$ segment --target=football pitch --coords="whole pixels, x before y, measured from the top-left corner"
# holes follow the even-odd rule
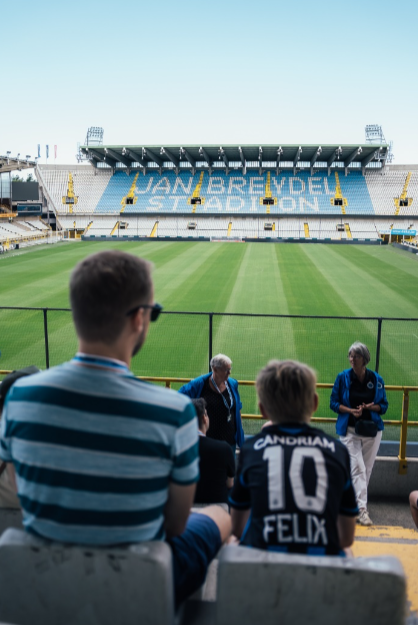
[[[294,315],[294,317],[275,317],[214,315],[212,322],[213,353],[224,352],[233,359],[233,376],[240,380],[254,380],[258,370],[271,358],[297,358],[316,368],[319,382],[333,382],[337,373],[348,366],[347,349],[352,342],[359,340],[368,344],[372,357],[370,367],[375,368],[378,323],[377,318],[391,317],[398,320],[382,321],[379,371],[387,384],[418,385],[418,298],[418,256],[387,246],[300,244],[180,242],[163,241],[137,242],[107,242],[68,242],[10,252],[0,257],[0,306],[55,308],[69,308],[68,283],[71,270],[80,259],[94,252],[106,249],[121,249],[148,259],[154,264],[155,299],[173,314],[164,314],[152,325],[144,349],[133,359],[132,368],[137,375],[192,377],[208,371],[209,339],[209,315],[177,313],[244,313],[248,315]],[[44,319],[42,311],[0,310],[0,369],[12,369],[34,364],[45,368]],[[50,365],[70,359],[77,347],[70,312],[50,311],[47,316],[50,357]],[[242,387],[243,413],[258,413],[254,388]],[[390,408],[385,418],[400,419],[402,393],[390,392],[389,396]],[[334,416],[329,409],[329,390],[320,391],[320,405],[317,416],[326,417]],[[411,393],[410,416],[418,419],[418,393]],[[317,316],[349,317],[343,320],[314,318]],[[246,432],[251,431],[251,422],[246,422]]]

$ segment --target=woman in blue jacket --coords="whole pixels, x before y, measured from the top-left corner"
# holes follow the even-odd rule
[[[179,392],[188,396],[193,399],[202,397],[206,400],[210,426],[206,436],[229,442],[235,454],[236,445],[241,447],[244,441],[244,434],[242,426],[240,410],[242,406],[238,390],[238,381],[230,377],[232,363],[231,359],[223,354],[218,354],[212,358],[210,362],[211,372],[194,379],[180,388]]]
[[[348,354],[351,368],[338,373],[331,395],[330,404],[331,409],[338,414],[336,429],[341,441],[347,446],[350,455],[352,479],[360,512],[358,522],[362,525],[368,526],[372,524],[367,508],[367,489],[373,467],[380,443],[384,426],[381,416],[386,413],[388,406],[383,380],[379,374],[366,368],[370,360],[370,353],[366,345],[356,341],[349,349]]]

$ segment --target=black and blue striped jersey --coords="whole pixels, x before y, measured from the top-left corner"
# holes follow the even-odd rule
[[[265,428],[257,435],[245,442],[240,454],[237,477],[230,497],[230,507],[243,510],[251,508],[250,517],[241,538],[241,544],[274,551],[320,555],[337,555],[341,553],[337,528],[338,515],[353,516],[359,514],[351,478],[349,453],[343,444],[320,430],[307,424],[276,424]]]

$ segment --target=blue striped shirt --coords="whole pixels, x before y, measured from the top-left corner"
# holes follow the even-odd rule
[[[16,472],[18,491],[26,529],[53,540],[75,543],[103,545],[159,539],[164,539],[163,516],[170,482],[187,485],[198,481],[198,430],[194,407],[188,398],[173,391],[138,381],[124,364],[113,360],[78,354],[72,361],[44,372],[18,380],[8,393],[1,424],[0,457],[7,462],[13,462]]]

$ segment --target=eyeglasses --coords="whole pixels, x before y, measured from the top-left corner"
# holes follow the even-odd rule
[[[135,313],[140,309],[142,308],[147,309],[151,309],[150,318],[151,322],[155,322],[158,318],[160,314],[163,309],[163,306],[158,303],[154,303],[153,305],[142,305],[142,304],[135,307],[126,313],[126,316],[129,316]]]

